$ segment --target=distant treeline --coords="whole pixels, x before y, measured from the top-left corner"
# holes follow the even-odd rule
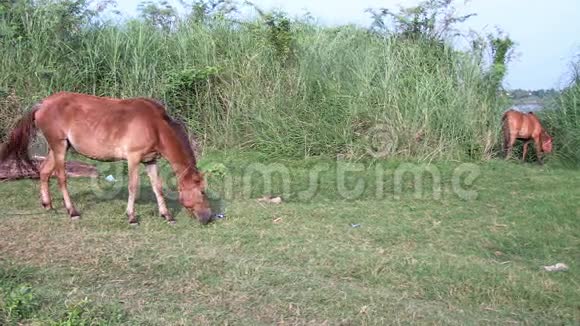
[[[509,98],[517,100],[531,97],[535,97],[541,99],[547,99],[554,98],[560,95],[560,92],[554,89],[547,89],[531,90],[517,89],[513,89],[506,92]]]

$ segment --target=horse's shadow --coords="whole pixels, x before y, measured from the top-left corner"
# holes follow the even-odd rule
[[[128,190],[125,186],[120,189],[105,191],[84,190],[71,194],[73,202],[77,202],[82,205],[82,211],[92,210],[103,204],[119,206],[125,209],[127,204],[128,196]],[[156,198],[151,187],[144,185],[140,185],[135,201],[137,215],[143,215],[143,207],[138,207],[147,205],[154,208],[154,212],[158,215],[158,207]],[[167,207],[172,215],[175,216],[181,212],[184,208],[182,207],[177,199],[172,196],[168,196],[164,195],[164,197]]]
[[[127,187],[121,187],[112,191],[100,191],[84,190],[74,194],[71,193],[73,202],[81,203],[84,211],[94,209],[101,204],[118,205],[124,209],[126,208],[129,193]],[[139,188],[135,201],[135,209],[138,216],[142,216],[148,209],[144,211],[143,206],[153,207],[153,215],[159,215],[158,205],[156,197],[150,185],[142,184]],[[170,190],[164,189],[163,197],[168,209],[173,217],[186,210],[181,204],[178,199],[178,193]],[[208,198],[212,212],[217,213],[222,213],[221,208],[222,203],[221,199],[212,198]]]

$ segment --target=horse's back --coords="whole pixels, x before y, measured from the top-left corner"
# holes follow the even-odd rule
[[[125,158],[129,152],[137,150],[141,152],[149,152],[154,150],[159,139],[159,126],[164,123],[165,110],[161,103],[151,99],[141,98],[119,99],[95,96],[75,93],[61,92],[45,98],[41,103],[35,117],[39,128],[46,134],[50,134],[55,138],[66,138],[77,151],[90,157],[112,159],[118,159]]]
[[[514,134],[519,138],[526,139],[540,133],[542,129],[541,125],[538,118],[532,113],[526,113],[518,111],[512,109],[505,112],[503,116],[504,125],[504,129],[508,132]]]
[[[162,103],[156,100],[147,98],[135,98],[121,99],[105,97],[100,97],[91,95],[67,92],[60,92],[47,97],[39,103],[35,118],[42,123],[43,120],[52,124],[59,123],[69,124],[83,122],[106,121],[113,126],[126,124],[134,120],[141,120],[144,122],[156,123],[158,121],[166,119],[167,114]]]

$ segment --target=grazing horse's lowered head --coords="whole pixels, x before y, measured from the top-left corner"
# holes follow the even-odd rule
[[[206,224],[212,221],[212,214],[210,206],[205,193],[206,184],[202,173],[195,171],[190,172],[186,171],[178,177],[179,200],[183,207],[185,207],[192,216],[196,216],[198,221],[203,224]]]
[[[551,153],[553,148],[552,141],[553,143],[553,138],[544,130],[543,129],[540,135],[542,147],[543,152],[547,153]]]
[[[192,140],[188,133],[184,123],[167,117],[166,119],[174,133],[176,137],[175,141],[170,144],[175,147],[179,147],[181,152],[185,158],[186,166],[182,166],[178,163],[172,163],[177,175],[177,184],[179,192],[179,200],[183,207],[185,207],[192,216],[196,216],[200,223],[206,224],[212,221],[212,214],[210,206],[205,193],[206,185],[204,175],[197,168],[197,164],[196,157]],[[174,151],[169,148],[165,151]]]

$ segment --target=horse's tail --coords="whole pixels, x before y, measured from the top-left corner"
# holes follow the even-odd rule
[[[508,110],[504,112],[501,119],[502,124],[505,128],[507,121],[506,122],[508,114],[508,113],[512,111],[513,110]]]
[[[21,172],[25,168],[29,168],[36,172],[37,172],[37,168],[30,158],[28,151],[28,147],[36,133],[35,118],[35,114],[39,107],[38,105],[35,105],[30,112],[26,113],[16,124],[12,131],[10,133],[8,140],[0,151],[0,162],[4,162],[8,159],[15,159],[18,168]]]
[[[508,113],[512,110],[507,110],[502,116],[502,121],[503,141],[503,149],[504,153],[507,153],[507,150],[510,138],[509,126],[509,122],[507,121],[507,117]]]

